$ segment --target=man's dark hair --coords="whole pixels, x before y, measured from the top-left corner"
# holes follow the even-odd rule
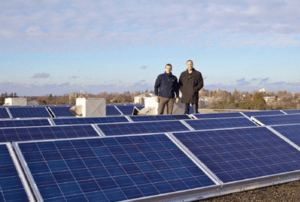
[[[169,66],[172,67],[172,66],[169,62],[168,65],[167,63],[165,67]]]
[[[188,62],[192,62],[193,64],[193,61],[191,60],[187,60],[186,65]]]

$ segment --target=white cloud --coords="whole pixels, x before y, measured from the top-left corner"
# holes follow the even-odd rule
[[[129,45],[160,44],[167,45],[171,44],[208,45],[212,44],[230,46],[268,45],[281,46],[300,46],[299,34],[300,28],[298,21],[300,14],[298,10],[300,2],[296,1],[286,1],[272,0],[260,1],[256,0],[236,1],[198,1],[194,0],[184,1],[175,0],[171,1],[130,0],[126,1],[98,1],[88,0],[83,2],[78,0],[68,1],[57,0],[49,1],[30,0],[26,1],[20,0],[16,1],[0,1],[0,45],[7,47],[13,42],[29,42],[29,47],[34,49],[35,45],[42,50],[60,50],[67,47],[72,49],[89,48],[89,43],[96,43],[99,49],[111,45],[125,44]],[[70,47],[59,44],[62,42],[78,44]],[[32,41],[42,42],[42,44],[31,44]],[[10,47],[12,49],[19,49],[19,45]]]
[[[40,78],[45,79],[50,77],[50,74],[48,73],[38,73],[34,74],[31,78]]]

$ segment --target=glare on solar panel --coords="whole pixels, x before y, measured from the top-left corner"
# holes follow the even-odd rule
[[[172,132],[177,131],[189,131],[189,130],[184,124],[179,121],[162,121],[160,122],[145,122],[129,123],[103,124],[99,124],[97,125],[104,135],[108,136],[121,135],[135,134],[152,133]]]
[[[7,202],[34,201],[33,197],[25,180],[23,173],[19,172],[18,173],[17,167],[19,170],[21,169],[18,164],[15,156],[14,156],[12,148],[10,144],[6,144],[6,145],[1,144],[0,147],[0,200],[3,201]]]
[[[55,118],[51,120],[56,124],[54,125],[62,125],[79,124],[89,124],[106,123],[124,122],[129,122],[127,118],[123,116],[111,116],[107,117],[96,117],[78,118]]]
[[[73,138],[94,137],[98,137],[99,135],[91,125],[77,125],[75,126],[56,126],[44,127],[46,126],[40,127],[33,127],[11,128],[0,128],[0,142],[26,141],[35,140],[59,139]]]
[[[49,123],[48,119],[21,119],[19,120],[0,120],[0,128],[11,127],[16,127],[33,126],[45,126],[50,125],[50,121]]]
[[[247,118],[222,118],[218,119],[211,119],[191,120],[185,120],[186,123],[196,130],[214,129],[223,128],[234,128],[247,127],[256,126],[256,124],[255,124]]]
[[[75,201],[84,198],[89,200],[96,199],[100,201],[118,201],[150,197],[156,196],[162,194],[175,193],[179,191],[188,191],[197,188],[203,188],[216,185],[213,181],[169,139],[166,135],[159,134],[157,135],[136,136],[109,138],[101,138],[81,140],[50,141],[31,143],[21,143],[15,144],[19,154],[32,185],[39,190],[33,190],[39,198],[45,201],[62,200],[68,200]]]
[[[292,114],[290,115],[282,115],[266,116],[262,116],[252,117],[252,119],[253,119],[261,123],[261,124],[268,125],[280,125],[291,124],[295,124],[300,123],[300,114]]]
[[[49,113],[46,109],[45,107],[10,107],[9,110],[13,118],[25,118],[42,117],[51,117]]]
[[[185,115],[148,115],[144,116],[140,115],[136,116],[129,116],[131,120],[135,122],[149,121],[153,121],[170,120],[177,120],[186,119],[190,119],[190,117],[189,116],[184,114]]]
[[[178,133],[174,133],[175,137],[195,156],[213,172],[219,179],[225,183],[252,179],[261,177],[265,177],[282,173],[300,170],[300,159],[299,150],[298,150],[276,135],[265,127],[254,127],[256,128],[207,131],[201,131]]]

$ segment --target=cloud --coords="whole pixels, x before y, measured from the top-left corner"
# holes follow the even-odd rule
[[[146,69],[148,67],[144,65],[139,68],[143,69]]]
[[[275,0],[255,1],[251,0],[241,1],[210,1],[206,0],[172,1],[167,0],[155,1],[148,1],[130,0],[122,2],[116,0],[106,1],[85,0],[83,4],[80,0],[70,1],[56,0],[52,2],[36,0],[24,1],[0,1],[0,47],[8,49],[38,49],[54,51],[68,49],[86,49],[90,48],[103,49],[109,47],[116,47],[124,45],[167,45],[174,44],[197,45],[250,46],[255,45],[296,46],[300,46],[300,26],[298,22],[300,15],[298,9],[300,5],[299,1],[284,1]]]
[[[237,82],[237,85],[241,86],[245,86],[251,84],[251,82],[245,80],[245,78],[240,78],[242,79],[239,79],[235,82]]]
[[[38,73],[34,75],[30,78],[40,78],[45,79],[50,77],[50,74],[46,73]]]
[[[77,76],[73,76],[69,78],[73,79],[77,79],[79,77]]]
[[[263,78],[262,80],[261,78],[260,84],[264,84],[269,81],[269,78]]]

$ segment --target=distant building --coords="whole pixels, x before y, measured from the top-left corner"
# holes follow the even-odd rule
[[[154,97],[156,96],[152,93],[145,93],[134,97],[134,104],[145,104],[145,98],[150,97]]]
[[[266,102],[275,101],[276,99],[276,97],[274,96],[265,96],[263,97]]]
[[[265,93],[266,92],[265,88],[263,88],[258,91],[261,92]]]

